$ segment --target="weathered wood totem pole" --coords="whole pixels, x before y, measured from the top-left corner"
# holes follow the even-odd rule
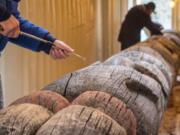
[[[141,42],[111,57],[105,61],[96,63],[84,68],[66,75],[43,88],[43,90],[24,97],[14,102],[9,106],[1,110],[0,111],[0,135],[82,135],[157,135],[162,115],[166,108],[169,96],[174,85],[180,64],[180,33],[171,31],[167,31],[161,36],[155,36],[143,42]]]

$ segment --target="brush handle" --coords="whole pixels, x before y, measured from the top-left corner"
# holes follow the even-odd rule
[[[33,35],[26,33],[21,31],[20,34],[21,35],[35,40],[39,41],[43,43],[53,45],[51,46],[56,46],[53,42],[49,41],[46,40]],[[72,54],[77,57],[83,60],[84,62],[86,59],[86,58],[78,54],[73,52]],[[0,24],[0,31],[3,31],[3,28]],[[65,51],[63,49],[60,50]]]

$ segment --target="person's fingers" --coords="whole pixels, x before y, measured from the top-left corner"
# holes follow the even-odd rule
[[[6,33],[6,36],[10,38],[14,38],[14,31],[8,31],[10,32]]]
[[[52,57],[53,53],[52,49],[53,51],[52,47],[49,53],[50,57],[51,55]]]
[[[12,31],[6,30],[2,32],[2,35],[9,37],[13,36],[13,31],[11,30]]]
[[[55,59],[59,59],[66,58],[66,57],[63,52],[63,51],[55,47],[53,47],[50,52],[51,57],[53,57]]]
[[[19,22],[12,14],[9,19],[5,21],[1,22],[0,21],[1,29],[1,33],[0,31],[1,34],[10,38],[17,38],[19,36],[20,32]]]
[[[62,41],[58,40],[57,39],[54,43],[56,46],[57,47],[60,49],[65,50],[68,52],[72,53],[74,50],[69,46]]]
[[[6,28],[6,24],[5,26],[4,23],[1,23],[0,26],[1,28],[0,33],[5,36],[6,36],[6,35],[8,32]]]
[[[66,50],[68,52],[74,52],[74,49],[73,49],[63,42],[61,40],[62,49]]]
[[[57,57],[60,58],[66,58],[66,55],[65,55],[63,50],[56,48],[55,51]]]
[[[52,49],[51,48],[50,55],[53,59],[57,59],[55,55],[54,49]]]
[[[69,57],[71,53],[69,51],[65,50],[63,50],[64,55],[67,57]]]
[[[53,42],[54,46],[53,48],[54,54],[53,53],[54,57],[59,58],[66,58],[70,56],[70,54],[72,54],[74,50],[69,46],[63,42],[59,40],[55,40],[54,44]]]
[[[17,28],[15,28],[11,30],[6,33],[6,36],[10,38],[15,38],[19,36]]]
[[[14,38],[15,38],[19,36],[20,34],[20,29],[18,24],[14,31],[14,36],[13,34]]]
[[[54,49],[54,54],[56,58],[58,58],[62,55],[56,50],[58,49]]]
[[[17,38],[18,37],[20,33],[19,24],[17,21],[15,25],[17,26],[15,27],[9,32],[12,33],[10,37],[8,34],[8,37]]]
[[[55,59],[54,48],[54,46],[52,46],[51,51],[50,49],[49,55]]]
[[[10,38],[17,38],[19,36],[20,32],[17,28],[15,29],[8,30],[1,32],[1,34]]]

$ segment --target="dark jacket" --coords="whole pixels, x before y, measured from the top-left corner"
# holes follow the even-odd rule
[[[33,24],[26,20],[21,17],[19,12],[18,11],[18,1],[20,0],[0,0],[0,17],[1,21],[7,19],[8,17],[8,13],[11,14],[12,14],[19,20],[20,24],[20,30],[27,33],[32,34],[39,37],[47,40],[53,42],[55,41],[55,39],[54,37],[50,35],[50,33],[46,30]],[[39,52],[39,51],[43,51],[47,53],[49,53],[50,49],[51,49],[51,45],[48,45],[32,39],[25,37],[21,35],[18,38],[14,39],[8,38],[1,35],[0,36],[0,51],[2,51],[5,47],[8,41],[9,41],[18,45],[22,47],[27,48],[34,51]]]
[[[152,35],[161,34],[160,30],[157,28],[151,20],[151,19],[150,15],[147,15],[144,10],[144,5],[138,5],[130,9],[125,18],[125,19],[122,24],[118,39],[122,43],[123,48],[126,48],[140,41],[140,36],[141,30],[143,27],[147,27],[150,31]]]

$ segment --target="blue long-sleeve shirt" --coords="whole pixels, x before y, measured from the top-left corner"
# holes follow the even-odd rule
[[[27,33],[32,34],[39,37],[47,40],[53,42],[55,41],[55,38],[46,30],[33,24],[27,20],[23,19],[20,15],[19,11],[18,10],[18,0],[0,0],[0,4],[4,6],[6,9],[18,19],[20,23],[20,30]],[[0,38],[0,51],[2,51],[5,47],[8,41],[9,41],[18,45],[19,46],[32,50],[37,52],[42,51],[49,53],[50,50],[52,46],[48,44],[45,44],[41,42],[35,40],[21,35],[18,38],[14,39],[5,37],[1,35]]]

